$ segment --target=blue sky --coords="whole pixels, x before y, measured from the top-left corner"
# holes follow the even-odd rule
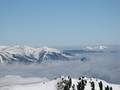
[[[103,44],[120,45],[120,41],[119,37],[120,33],[120,0],[0,0],[0,45],[15,45],[13,44],[40,46],[68,46],[89,45]]]

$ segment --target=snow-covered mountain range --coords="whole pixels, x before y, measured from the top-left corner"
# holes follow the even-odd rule
[[[72,78],[69,76],[70,77],[65,77],[63,76],[59,78],[57,78],[53,80],[48,80],[44,78],[45,79],[35,78],[26,78],[11,76],[6,76],[8,77],[0,78],[1,84],[0,86],[0,90],[120,90],[120,85],[107,83],[106,81],[94,78],[80,77],[79,78],[79,79]]]
[[[19,46],[0,46],[0,63],[19,63],[17,62],[22,63],[40,63],[45,60],[68,60],[70,56],[70,55],[65,54],[61,51],[53,48],[44,47],[40,48],[34,48],[27,46],[21,46],[17,45]]]
[[[23,64],[37,63],[37,64],[42,62],[46,60],[79,60],[84,61],[88,60],[88,57],[83,56],[79,57],[77,56],[76,58],[76,54],[89,53],[100,53],[104,52],[107,47],[105,46],[100,46],[90,47],[90,46],[85,48],[77,49],[70,49],[60,50],[53,48],[43,47],[39,48],[35,48],[28,46],[22,46],[16,45],[14,46],[0,46],[0,63],[10,63],[8,64],[17,63],[25,63]]]

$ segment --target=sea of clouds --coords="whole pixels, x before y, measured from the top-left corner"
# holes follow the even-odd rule
[[[81,56],[87,57],[88,60],[87,60],[83,62],[79,60],[63,61],[51,61],[47,62],[47,61],[40,64],[24,65],[20,64],[12,65],[0,65],[0,81],[1,83],[1,78],[4,81],[2,78],[4,78],[9,75],[14,75],[21,76],[26,78],[27,77],[36,77],[41,78],[45,77],[49,79],[57,78],[58,77],[62,75],[72,75],[70,76],[79,78],[77,77],[84,75],[88,77],[90,77],[99,78],[107,81],[111,83],[115,83],[120,84],[120,77],[119,79],[120,73],[120,53],[90,53],[86,54],[82,54]]]

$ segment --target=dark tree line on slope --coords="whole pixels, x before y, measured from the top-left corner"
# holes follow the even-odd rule
[[[66,82],[66,86],[65,84],[64,90],[70,90],[72,84],[72,80],[70,76],[68,76],[68,82]]]
[[[77,89],[75,89],[75,84],[72,85],[72,80],[70,76],[68,76],[68,80],[64,80],[64,78],[62,78],[62,82],[57,83],[58,89],[59,90],[69,90],[73,89],[71,90],[85,90],[85,87],[87,83],[87,80],[84,79],[84,77],[80,77],[79,80],[78,84],[76,86]],[[108,85],[104,88],[103,89],[103,84],[101,80],[98,84],[99,86],[99,90],[113,90],[111,86],[110,88]],[[95,85],[94,81],[90,81],[91,89],[89,90],[95,90]],[[70,88],[71,88],[71,89],[70,89]]]
[[[100,90],[103,90],[103,84],[101,80],[98,84],[99,84],[99,86]],[[105,90],[112,90],[112,87],[109,87],[108,84],[105,88]]]
[[[58,90],[70,90],[71,86],[73,89],[74,90],[76,89],[74,89],[75,87],[76,86],[72,86],[72,80],[70,76],[68,76],[68,80],[64,80],[64,78],[62,78],[62,81],[58,83],[57,84]]]
[[[91,83],[91,90],[95,90],[95,85],[93,81]]]
[[[108,84],[105,88],[105,90],[112,90],[112,87],[109,87]]]
[[[84,90],[85,88],[86,83],[87,85],[87,80],[84,80],[84,77],[80,77],[82,78],[79,78],[79,81],[77,86],[77,90]]]

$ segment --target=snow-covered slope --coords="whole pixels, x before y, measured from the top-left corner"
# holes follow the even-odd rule
[[[45,47],[39,48],[34,48],[27,46],[22,46],[16,45],[18,46],[0,46],[0,63],[19,63],[17,62],[22,63],[40,63],[45,60],[52,60],[50,59],[55,60],[60,60],[58,59],[64,60],[68,60],[69,58],[69,56],[65,54],[61,53],[63,52],[58,50],[57,49]]]
[[[36,80],[29,78],[29,81],[27,77],[27,79],[29,82],[28,84],[28,82],[26,83],[23,82],[23,85],[22,83],[12,84],[2,85],[0,86],[0,90],[105,90],[106,87],[110,88],[107,90],[120,90],[120,85],[112,84],[110,84],[103,80],[92,78],[80,77],[79,79],[75,79],[68,77],[70,78],[66,77],[60,77],[62,78],[58,78],[53,80],[43,80],[43,81],[39,79],[36,81],[40,81],[39,82],[35,82]],[[12,81],[10,82],[15,82],[15,79],[13,79],[13,80],[9,78],[10,77],[7,77],[8,82],[9,80],[9,79]],[[4,78],[3,77],[2,81],[1,80],[0,78],[1,83],[2,82],[4,83],[4,79],[5,79],[6,81],[6,77]],[[101,85],[100,87],[100,81],[102,84],[102,89],[100,89]],[[84,89],[77,89],[80,88],[82,86]],[[32,81],[31,82],[30,84],[30,79],[31,80],[34,80]],[[20,80],[22,81],[27,81],[25,80]],[[84,86],[81,85],[83,85],[84,82]],[[18,79],[17,82],[19,81]],[[69,89],[64,89],[67,88]],[[95,89],[92,89],[93,88]]]
[[[62,89],[63,90],[66,88],[66,85],[68,89],[69,87],[69,90],[120,90],[120,85],[107,83],[106,81],[94,78],[89,78],[81,76],[83,77],[79,77],[79,79],[74,79],[73,77],[73,79],[68,76],[69,77],[61,78],[61,82],[60,80],[57,84],[57,86],[61,87],[60,88],[62,87],[60,86],[58,85],[63,85],[62,86],[63,89]],[[105,89],[105,88],[109,88],[110,89]],[[71,82],[70,80],[71,78]],[[59,90],[61,89],[58,89]]]

